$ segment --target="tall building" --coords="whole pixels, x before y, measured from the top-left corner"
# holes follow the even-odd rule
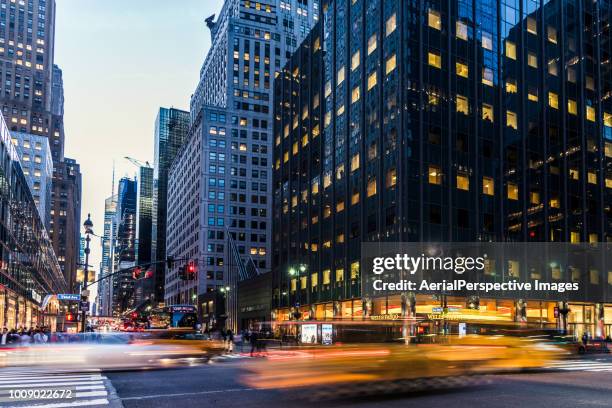
[[[181,282],[178,273],[179,263],[166,277],[166,302],[194,299],[193,293],[201,295],[231,282],[228,268],[231,263],[252,265],[262,273],[270,270],[270,233],[271,136],[272,124],[271,93],[273,80],[291,54],[307,35],[318,16],[318,1],[267,1],[258,3],[226,0],[216,21],[209,17],[207,22],[212,38],[212,44],[200,70],[200,80],[191,100],[191,139],[175,161],[172,188],[177,192],[169,196],[175,216],[168,228],[173,240],[171,254],[182,259],[192,259],[198,263],[198,280]],[[229,256],[235,256],[238,260],[230,262]],[[230,251],[230,245],[235,245],[236,251]]]
[[[46,325],[54,331],[60,327],[58,320],[59,304],[56,298],[47,303],[43,302],[46,296],[66,292],[68,286],[56,258],[50,241],[29,188],[27,179],[20,165],[19,157],[4,119],[0,116],[0,152],[2,167],[0,174],[2,189],[0,196],[0,222],[3,231],[0,242],[0,327],[15,328],[25,328]]]
[[[47,230],[50,228],[51,208],[52,179],[53,175],[53,162],[50,148],[47,137],[36,135],[30,133],[12,132],[12,139],[21,161],[23,171],[27,178],[29,186],[35,202],[38,208],[41,219]]]
[[[153,179],[153,206],[151,252],[151,261],[161,261],[166,259],[166,238],[167,204],[168,171],[178,152],[187,139],[189,130],[189,113],[178,109],[160,107],[155,124],[154,166]],[[164,282],[166,265],[162,263],[156,263],[154,272],[155,298],[156,302],[162,302],[164,298]]]
[[[137,231],[136,227],[137,193],[137,181],[124,177],[119,182],[118,187],[115,220],[117,231],[114,239],[113,268],[114,272],[124,269],[134,267],[136,259],[136,247]],[[118,274],[112,277],[112,315],[116,316],[126,311],[131,309],[135,306],[134,291],[134,281],[131,270]]]
[[[612,191],[612,82],[610,52],[611,3],[558,0],[539,2],[396,2],[368,0],[323,1],[321,21],[289,61],[275,85],[274,100],[273,314],[279,321],[296,318],[364,318],[365,312],[360,277],[361,242],[445,242],[468,241],[578,242],[611,241],[610,202]],[[593,291],[569,309],[576,332],[595,333],[593,316],[607,316],[606,334],[610,334],[612,306],[598,307],[606,302],[611,276],[602,271],[580,276],[564,270],[550,279],[579,280]],[[505,306],[509,312],[502,319],[516,318],[515,310],[526,309],[525,320],[537,315],[543,324],[554,324],[553,302],[539,298],[525,300],[525,308],[515,308],[514,299],[488,303],[497,314]],[[386,315],[403,301],[398,296],[374,300],[374,310]],[[416,310],[432,312],[433,302],[417,295]],[[521,276],[528,280],[533,272],[521,269]]]
[[[153,168],[146,166],[139,167],[139,176],[137,186],[137,208],[136,217],[137,221],[136,264],[141,266],[144,271],[152,268],[151,261],[152,220],[153,202]],[[154,299],[154,279],[140,279],[136,282],[135,295],[135,302],[137,306],[146,302]]]
[[[117,225],[116,221],[117,195],[114,194],[105,200],[105,206],[103,232],[103,237],[101,241],[102,250],[102,254],[99,272],[97,279],[100,279],[111,274],[114,270],[114,265],[113,261],[114,257],[114,247],[116,240]],[[112,302],[112,278],[99,280],[98,287],[98,298],[96,302],[98,306],[98,315],[111,316],[112,312],[111,306]]]

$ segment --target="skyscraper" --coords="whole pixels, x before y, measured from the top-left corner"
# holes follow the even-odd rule
[[[115,219],[117,231],[114,241],[113,273],[114,272],[135,266],[136,254],[136,241],[137,237],[136,222],[137,198],[137,182],[126,177],[119,181],[118,188]],[[134,307],[134,281],[131,270],[118,274],[112,277],[112,314],[116,316]]]
[[[114,248],[117,229],[116,209],[117,207],[117,195],[114,194],[105,200],[104,224],[103,229],[103,237],[101,241],[102,249],[102,257],[99,272],[97,279],[110,275],[113,271]],[[102,279],[98,284],[98,298],[96,302],[98,306],[98,315],[112,316],[112,311],[111,307],[112,301],[112,278]]]
[[[136,264],[142,266],[143,270],[148,270],[153,266],[149,265],[151,261],[152,218],[153,204],[153,168],[146,166],[139,167],[139,177],[137,183],[137,223]],[[136,282],[135,297],[135,302],[137,306],[146,301],[154,298],[154,279],[140,279]]]
[[[173,108],[166,108],[160,107],[155,124],[154,166],[153,179],[153,207],[151,253],[151,261],[160,261],[166,259],[166,237],[167,203],[168,171],[178,151],[187,139],[189,128],[189,112]],[[154,275],[155,287],[155,300],[159,302],[163,301],[164,295],[165,263],[158,263],[155,267]]]
[[[167,302],[173,302],[187,298],[192,301],[194,293],[203,294],[229,283],[233,285],[228,270],[229,265],[250,265],[253,273],[270,271],[270,233],[271,135],[272,125],[271,92],[273,80],[287,59],[306,36],[318,16],[318,1],[272,1],[265,3],[242,2],[237,0],[226,0],[215,22],[211,17],[206,21],[212,35],[212,44],[202,65],[199,83],[191,99],[191,138],[173,166],[173,193],[169,197],[175,216],[168,230],[173,236],[172,256],[192,259],[198,263],[198,277],[197,281],[179,282],[178,267],[166,276]],[[237,259],[230,262],[230,255]]]

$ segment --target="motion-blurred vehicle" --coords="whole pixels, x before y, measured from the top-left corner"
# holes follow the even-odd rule
[[[213,339],[206,335],[191,329],[171,329],[167,330],[150,330],[139,335],[133,339],[134,344],[171,346],[183,346],[206,352],[209,357],[223,353],[224,349],[224,345],[222,341]]]
[[[483,374],[519,371],[532,368],[542,367],[564,354],[564,350],[545,342],[540,342],[525,338],[495,335],[491,336],[469,335],[462,338],[452,338],[445,344],[366,344],[346,346],[332,346],[269,352],[267,360],[255,361],[247,365],[247,373],[242,379],[248,386],[262,388],[300,388],[315,389],[332,387],[336,390],[357,389],[362,393],[375,384],[376,390],[401,383],[412,386],[426,379],[443,379],[437,384],[451,384],[455,378]]]

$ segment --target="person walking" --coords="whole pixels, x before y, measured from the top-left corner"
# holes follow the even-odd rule
[[[10,335],[7,327],[4,327],[0,336],[0,346],[4,346],[8,344]]]
[[[227,335],[227,352],[229,353],[233,353],[234,341],[234,337],[233,333],[231,329],[228,329],[226,333]]]
[[[249,339],[251,346],[250,356],[253,357],[253,354],[256,349],[256,348],[258,345],[258,337],[256,332],[254,331],[250,334]]]

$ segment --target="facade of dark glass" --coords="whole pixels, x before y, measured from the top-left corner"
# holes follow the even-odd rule
[[[152,211],[153,201],[153,168],[146,166],[139,167],[139,178],[137,184],[137,222],[136,226],[137,230],[136,253],[136,264],[147,268],[151,260]],[[154,289],[154,284],[153,279],[140,279],[136,282],[135,297],[135,302],[137,305],[149,299],[153,299]]]
[[[137,181],[124,177],[119,181],[115,216],[116,220],[117,231],[115,239],[114,256],[114,271],[130,268],[135,265],[136,257],[136,246],[137,232],[136,227],[137,223],[136,219],[137,201]],[[113,315],[117,316],[126,311],[131,309],[135,306],[134,285],[135,285],[131,270],[126,271],[113,276],[113,280],[112,297],[113,301],[112,310]]]
[[[358,315],[356,299],[360,299],[360,247],[362,242],[393,241],[465,242],[478,241],[565,242],[609,242],[611,237],[610,213],[612,138],[612,90],[610,26],[612,2],[504,0],[441,2],[347,0],[322,2],[320,21],[274,83],[273,304],[278,319],[288,318],[298,302],[304,315],[320,317]],[[601,272],[600,285],[612,284],[607,273]]]

